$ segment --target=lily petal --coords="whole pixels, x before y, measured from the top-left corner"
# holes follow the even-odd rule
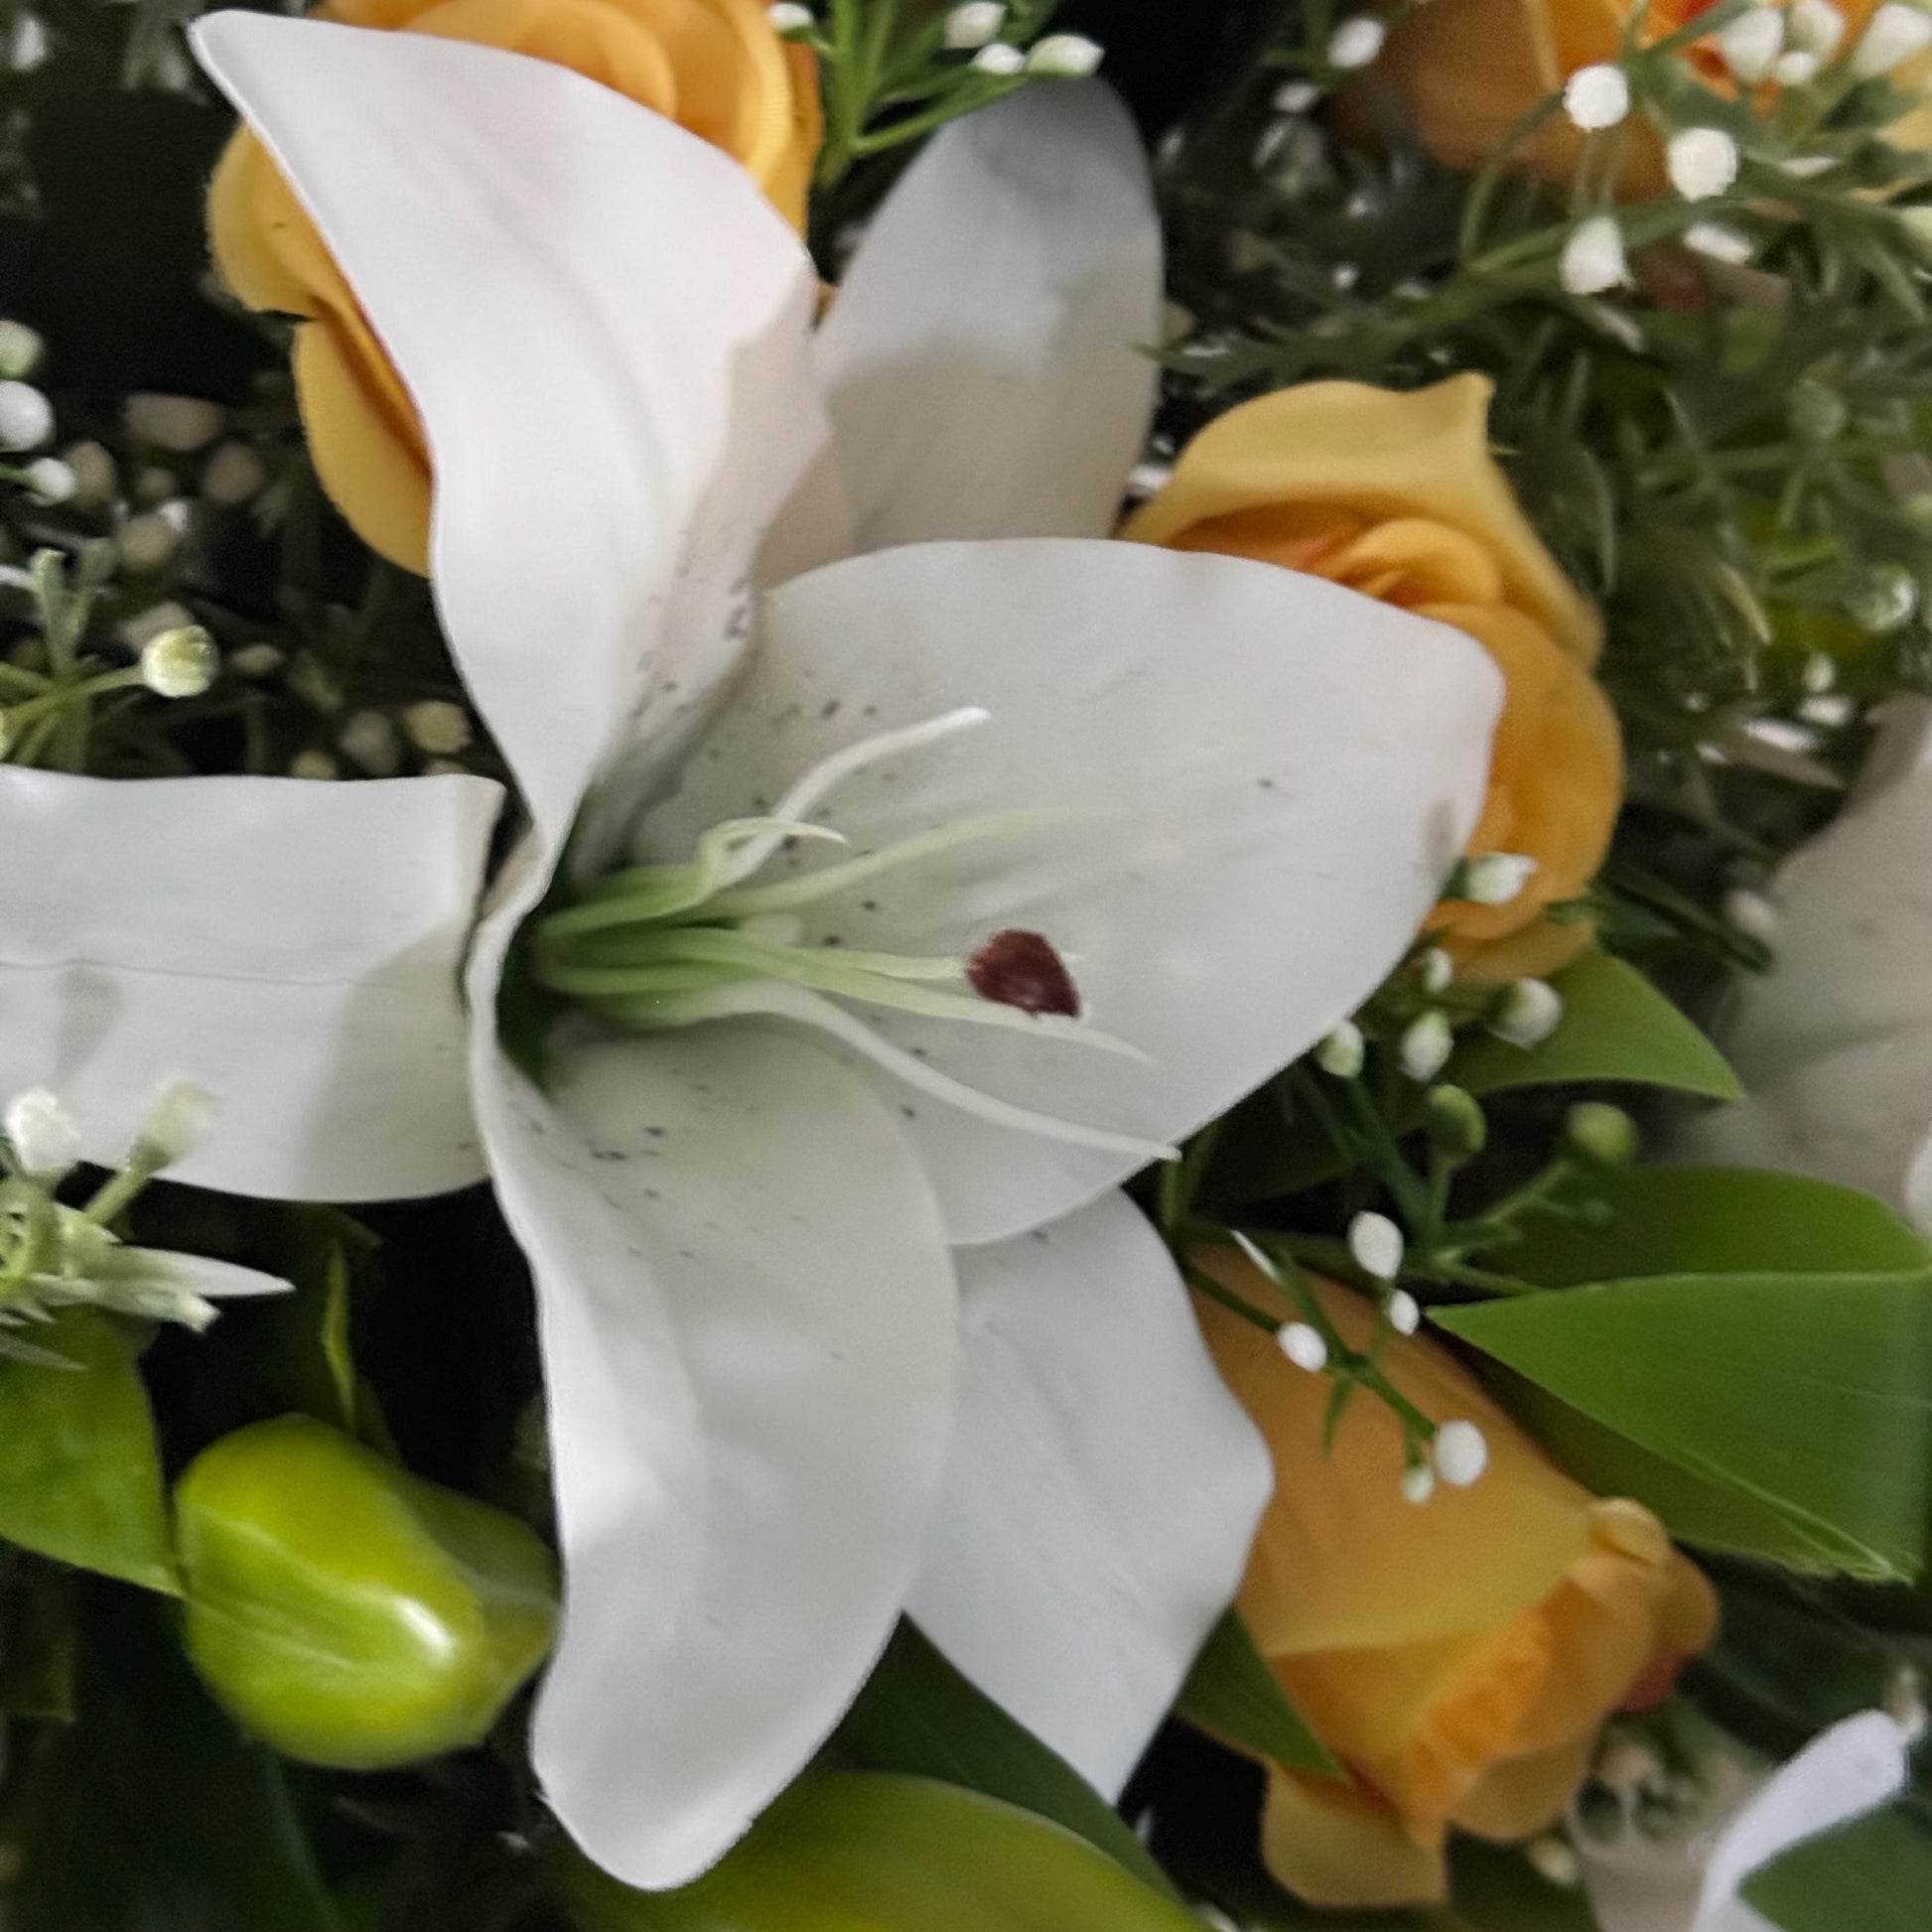
[[[1127,1198],[1117,1193],[1021,1239],[960,1254],[963,1354],[959,1411],[945,1484],[909,1612],[963,1671],[1111,1798],[1116,1796],[1171,1705],[1203,1640],[1237,1588],[1273,1478],[1259,1434],[1214,1371],[1167,1247]]]
[[[214,1258],[172,1251],[128,1246],[112,1250],[118,1273],[150,1281],[210,1300],[257,1298],[291,1292],[293,1285],[288,1280]]]
[[[929,1190],[896,1119],[856,1078],[806,1043],[717,1028],[651,1040],[584,1040],[557,1058],[552,1104],[510,1077],[491,1136],[503,1204],[536,1270],[566,1596],[561,1638],[538,1704],[532,1754],[550,1802],[593,1859],[625,1882],[653,1889],[688,1881],[724,1852],[823,1741],[885,1644],[911,1581],[951,1419],[956,1311],[952,1269]]]
[[[459,971],[501,788],[483,778],[446,777],[341,784],[247,777],[109,781],[7,766],[0,769],[0,1092],[41,1085],[58,1091],[83,1124],[85,1157],[109,1165],[123,1157],[154,1087],[178,1074],[214,1093],[221,1108],[215,1132],[171,1173],[186,1180],[269,1198],[350,1200],[433,1194],[475,1182],[483,1170],[468,1099]]]
[[[1047,1036],[881,1012],[878,1032],[967,1084],[1030,1109],[1163,1145],[1192,1132],[1312,1043],[1370,994],[1411,942],[1470,829],[1483,793],[1500,681],[1484,653],[1463,634],[1300,574],[1232,559],[1104,542],[1016,541],[912,547],[840,564],[789,584],[766,600],[759,651],[713,732],[684,769],[684,788],[645,819],[638,850],[653,858],[688,857],[701,830],[779,794],[801,771],[858,739],[977,704],[990,722],[873,765],[843,783],[817,813],[864,852],[953,821],[1035,807],[1065,808],[1057,829],[967,845],[807,909],[808,939],[892,952],[966,957],[1000,928],[1042,932],[1067,959],[1095,1025],[1149,1054],[1152,1064]],[[1136,1155],[1048,1142],[921,1098],[908,1123],[960,1244],[1003,1240],[1095,1200],[1140,1164]],[[904,1100],[889,1072],[867,1074]]]
[[[1141,139],[1119,101],[1102,82],[1059,83],[1021,91],[953,124],[932,140],[883,207],[846,275],[819,338],[820,358],[862,549],[943,538],[1107,534],[1116,520],[1126,476],[1141,453],[1155,403],[1163,276],[1160,232]]]

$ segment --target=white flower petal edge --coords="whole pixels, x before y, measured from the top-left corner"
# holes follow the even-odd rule
[[[1126,111],[1102,82],[1062,82],[1019,92],[949,126],[932,140],[883,207],[851,264],[817,340],[860,549],[933,539],[1106,534],[1115,522],[1124,479],[1140,455],[1155,403],[1163,279],[1161,239],[1142,143]]]
[[[482,778],[440,777],[342,785],[247,777],[116,781],[0,767],[0,1094],[42,1085],[59,1092],[82,1123],[84,1157],[111,1166],[124,1155],[156,1086],[178,1074],[212,1092],[221,1106],[214,1133],[171,1173],[177,1177],[270,1198],[356,1200],[432,1194],[475,1182],[484,1171],[469,1102],[459,973],[501,788]]]
[[[1165,1245],[1133,1204],[1116,1192],[1065,1219],[1009,1242],[960,1252],[963,1365],[959,1412],[942,1494],[909,1612],[959,1668],[1111,1798],[1117,1795],[1173,1699],[1205,1636],[1236,1590],[1272,1481],[1271,1460],[1254,1427],[1221,1382],[1201,1341],[1182,1283]]]
[[[1932,1233],[1932,980],[1925,966],[1932,947],[1932,700],[1903,696],[1888,703],[1877,742],[1859,788],[1836,820],[1788,861],[1772,890],[1779,911],[1773,972],[1743,988],[1720,1035],[1749,1093],[1745,1100],[1700,1118],[1685,1137],[1691,1151],[1705,1159],[1739,1160],[1814,1173],[1874,1192],[1906,1212],[1922,1232]]]
[[[1403,956],[1467,837],[1482,799],[1501,681],[1486,654],[1463,634],[1325,583],[1267,565],[1099,540],[908,546],[833,566],[788,584],[768,598],[751,669],[670,798],[644,820],[637,850],[653,859],[687,857],[700,830],[779,795],[806,767],[858,739],[976,705],[992,714],[984,725],[876,764],[838,787],[817,814],[865,852],[938,825],[1019,809],[1061,808],[1066,822],[1035,836],[973,843],[805,910],[808,939],[900,953],[966,956],[1003,927],[1042,932],[1067,958],[1096,1026],[1141,1050],[1145,1060],[1022,1033],[881,1014],[876,1031],[943,1072],[1016,1105],[1160,1145],[1191,1133],[1335,1027]],[[959,1244],[1004,1240],[1097,1199],[1147,1159],[1024,1135],[946,1104],[918,1102],[908,1123]],[[894,1074],[864,1068],[886,1093],[906,1099]]]

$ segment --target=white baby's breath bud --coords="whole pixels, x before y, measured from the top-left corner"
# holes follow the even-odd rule
[[[1699,126],[1681,129],[1670,138],[1667,147],[1667,170],[1673,186],[1686,201],[1702,201],[1725,193],[1736,180],[1740,160],[1737,144],[1728,133],[1719,128]]]
[[[31,376],[40,363],[45,351],[44,339],[28,325],[9,319],[0,319],[0,379],[17,380]]]
[[[1895,630],[1911,619],[1918,605],[1919,593],[1916,579],[1900,564],[1880,564],[1863,573],[1845,601],[1845,609],[1855,623],[1870,634],[1879,635]]]
[[[1564,290],[1574,295],[1596,295],[1622,284],[1627,278],[1627,265],[1621,232],[1614,215],[1598,214],[1586,217],[1573,228],[1560,257],[1559,277]]]
[[[964,4],[954,5],[946,15],[944,25],[944,46],[956,51],[977,50],[997,38],[1007,20],[1007,7],[998,0],[964,0]]]
[[[201,494],[207,500],[222,507],[238,507],[252,500],[266,484],[268,478],[266,466],[256,451],[246,443],[230,441],[222,444],[211,453],[201,479]]]
[[[1462,897],[1470,902],[1488,905],[1507,904],[1518,897],[1538,868],[1538,862],[1531,856],[1504,852],[1490,852],[1472,856],[1463,868]]]
[[[400,736],[392,719],[385,713],[373,710],[363,710],[352,714],[345,723],[338,737],[338,747],[349,760],[369,775],[377,777],[393,776],[400,768],[402,752]]]
[[[75,480],[74,503],[86,507],[100,507],[111,501],[118,488],[118,468],[112,456],[103,445],[94,441],[85,441],[71,446],[62,454]]]
[[[1810,696],[1820,696],[1832,691],[1837,681],[1838,674],[1836,660],[1825,651],[1813,651],[1806,659],[1801,672],[1802,689]]]
[[[123,565],[133,574],[142,575],[159,571],[169,563],[179,549],[191,521],[188,505],[177,500],[146,510],[128,519],[116,534],[115,542]]]
[[[336,759],[324,750],[312,749],[298,754],[290,763],[289,774],[292,778],[315,781],[332,780],[340,776],[340,768]]]
[[[1361,1071],[1365,1057],[1365,1042],[1359,1027],[1351,1021],[1343,1021],[1317,1043],[1312,1053],[1318,1066],[1333,1077],[1345,1079],[1352,1078]]]
[[[1399,1335],[1410,1336],[1417,1332],[1421,1318],[1421,1308],[1415,1297],[1406,1290],[1396,1289],[1390,1295],[1387,1306],[1390,1325]]]
[[[76,480],[70,467],[63,460],[53,457],[43,457],[27,465],[24,474],[25,486],[38,503],[49,506],[70,501],[76,493]]]
[[[1784,16],[1772,6],[1752,7],[1725,23],[1716,36],[1719,52],[1734,78],[1751,86],[1767,77],[1784,47],[1786,28]]]
[[[1273,95],[1272,104],[1276,111],[1293,116],[1305,115],[1321,97],[1321,88],[1311,81],[1298,79],[1284,83]]]
[[[1558,1888],[1568,1890],[1577,1888],[1581,1882],[1581,1867],[1576,1854],[1568,1842],[1551,1834],[1532,1841],[1524,1847],[1524,1859],[1546,1882]]]
[[[153,1098],[129,1159],[132,1164],[165,1167],[179,1162],[195,1151],[212,1129],[219,1103],[209,1091],[178,1076],[165,1080]]]
[[[1425,993],[1435,996],[1446,992],[1454,980],[1454,965],[1450,956],[1443,947],[1429,947],[1422,953],[1417,962],[1420,983]]]
[[[1774,941],[1779,925],[1779,914],[1774,904],[1760,894],[1738,887],[1725,894],[1721,908],[1725,920],[1737,931],[1766,944]]]
[[[228,658],[229,667],[239,676],[256,681],[272,676],[286,661],[285,654],[279,646],[264,641],[246,645],[232,651]]]
[[[1477,1424],[1462,1419],[1444,1423],[1437,1431],[1432,1451],[1436,1471],[1443,1481],[1453,1487],[1468,1487],[1480,1478],[1488,1462],[1488,1444]]]
[[[5,1108],[4,1129],[17,1168],[32,1177],[47,1179],[59,1177],[78,1161],[82,1147],[79,1123],[51,1090],[36,1087],[16,1095]]]
[[[1004,78],[1017,75],[1025,70],[1028,57],[1018,48],[1004,42],[996,42],[981,49],[973,58],[971,66],[974,69],[992,76]]]
[[[1563,1017],[1564,1005],[1561,995],[1544,980],[1521,979],[1508,986],[1486,1022],[1489,1032],[1511,1044],[1527,1049],[1542,1043],[1555,1032]]]
[[[766,6],[766,19],[771,28],[782,38],[794,38],[810,32],[815,24],[811,8],[791,0],[776,0],[776,4]]]
[[[1932,47],[1932,15],[1901,0],[1889,0],[1875,11],[1850,58],[1851,71],[1859,78],[1874,78],[1889,71]]]
[[[1318,1373],[1326,1366],[1328,1355],[1326,1343],[1320,1333],[1311,1325],[1300,1321],[1287,1323],[1277,1331],[1276,1339],[1282,1353],[1295,1365],[1311,1373]]]
[[[440,757],[451,756],[467,748],[473,737],[470,717],[460,704],[444,700],[425,700],[408,706],[401,715],[403,729],[410,742],[421,752]]]
[[[1329,66],[1337,69],[1347,71],[1366,68],[1379,57],[1386,39],[1386,28],[1380,20],[1364,15],[1357,15],[1344,20],[1331,35],[1326,48],[1326,59]]]
[[[1351,1255],[1362,1270],[1377,1281],[1392,1281],[1400,1274],[1406,1252],[1402,1230],[1387,1216],[1371,1210],[1355,1214],[1347,1228],[1347,1244]]]
[[[16,15],[0,49],[0,64],[17,74],[37,70],[50,57],[50,39],[46,25],[38,13],[24,11]]]
[[[1104,59],[1104,51],[1098,43],[1078,34],[1053,34],[1035,43],[1026,59],[1028,72],[1046,77],[1080,78],[1095,73]]]
[[[1831,60],[1843,41],[1846,28],[1845,14],[1830,0],[1793,0],[1786,13],[1787,38],[1790,44],[1813,55],[1822,62]]]
[[[1430,1011],[1412,1022],[1402,1035],[1399,1046],[1399,1059],[1404,1072],[1413,1080],[1422,1083],[1433,1080],[1448,1062],[1453,1047],[1453,1035],[1447,1017],[1439,1011]]]
[[[1428,1502],[1435,1492],[1437,1481],[1435,1471],[1426,1463],[1415,1463],[1406,1468],[1400,1480],[1400,1488],[1403,1498],[1412,1505],[1419,1506]]]
[[[1773,65],[1770,77],[1780,85],[1793,87],[1805,85],[1815,78],[1822,64],[1816,55],[1800,49],[1795,49],[1781,54]]]
[[[161,632],[142,647],[139,663],[142,682],[157,695],[171,699],[187,699],[203,695],[212,684],[219,671],[219,653],[209,633],[200,625],[191,624]]]
[[[1628,115],[1631,99],[1629,83],[1621,68],[1609,63],[1598,63],[1580,69],[1570,75],[1564,90],[1564,109],[1575,126],[1586,131],[1596,131],[1614,127]]]
[[[197,397],[149,392],[130,395],[125,405],[124,422],[129,435],[137,441],[176,453],[190,453],[206,447],[219,435],[224,423],[224,411],[215,403]]]
[[[159,505],[178,494],[181,486],[179,479],[174,471],[159,465],[149,465],[139,470],[134,478],[131,494],[136,502],[145,506]]]
[[[1693,223],[1684,231],[1682,239],[1688,248],[1712,260],[1733,266],[1741,266],[1749,262],[1755,250],[1755,244],[1747,233],[1727,223],[1706,220]]]
[[[53,434],[55,419],[52,404],[44,393],[30,384],[19,380],[0,380],[0,450],[15,452],[33,449],[45,443]]]

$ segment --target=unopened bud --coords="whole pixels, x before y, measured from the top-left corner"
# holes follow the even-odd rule
[[[1795,436],[1804,442],[1820,445],[1836,440],[1848,426],[1851,411],[1842,394],[1814,377],[1803,377],[1794,383],[1786,399],[1786,418]]]
[[[338,747],[347,759],[371,777],[392,777],[400,768],[402,753],[399,735],[392,720],[381,711],[363,710],[353,714],[345,721],[338,738]]]
[[[219,672],[219,654],[211,635],[197,623],[163,631],[142,646],[139,659],[142,682],[157,695],[171,699],[186,699],[201,696],[211,686]]]
[[[1027,57],[1020,49],[1004,42],[996,42],[981,49],[974,57],[970,65],[977,71],[999,78],[1013,77],[1023,72],[1027,65]]]
[[[59,458],[45,457],[31,462],[25,469],[23,479],[25,485],[38,504],[53,506],[71,500],[76,492],[76,480],[70,467]]]
[[[1402,1035],[1398,1050],[1399,1061],[1409,1078],[1420,1083],[1432,1081],[1448,1062],[1453,1049],[1453,1034],[1447,1017],[1439,1011],[1429,1011],[1413,1021]]]
[[[111,502],[118,488],[118,469],[111,454],[98,442],[88,441],[73,445],[64,452],[64,460],[74,478],[75,488],[72,500],[80,507],[97,508]]]
[[[290,761],[289,774],[291,778],[314,781],[333,780],[340,776],[340,767],[336,759],[324,750],[310,749],[299,754]]]
[[[1432,1452],[1436,1471],[1442,1480],[1453,1487],[1468,1487],[1480,1478],[1488,1462],[1488,1445],[1482,1431],[1472,1422],[1457,1420],[1445,1423],[1437,1430]]]
[[[1405,1244],[1401,1229],[1388,1217],[1376,1211],[1358,1212],[1350,1221],[1347,1233],[1347,1245],[1352,1256],[1364,1273],[1377,1280],[1392,1281],[1399,1276],[1404,1262]]]
[[[1328,1355],[1326,1342],[1314,1327],[1305,1322],[1290,1322],[1277,1331],[1277,1343],[1285,1357],[1297,1366],[1311,1373],[1318,1373],[1326,1366]]]
[[[1630,1115],[1615,1106],[1600,1102],[1582,1102],[1572,1106],[1565,1119],[1564,1138],[1570,1150],[1605,1169],[1628,1166],[1635,1158],[1640,1144],[1637,1127]]]
[[[460,704],[444,700],[426,700],[408,706],[401,715],[403,731],[418,751],[438,757],[450,757],[465,750],[472,741],[473,733],[469,715]]]
[[[268,478],[266,466],[255,450],[246,443],[231,441],[222,444],[212,452],[203,473],[200,487],[204,499],[223,507],[238,507],[252,500],[266,484]]]
[[[1431,1088],[1425,1098],[1425,1123],[1430,1142],[1445,1155],[1455,1161],[1467,1161],[1480,1153],[1486,1144],[1487,1124],[1483,1108],[1471,1094],[1461,1087],[1445,1083]]]
[[[809,7],[790,0],[776,0],[776,4],[768,5],[765,11],[767,22],[782,39],[793,39],[809,33],[814,27],[814,17]]]
[[[1312,1053],[1318,1067],[1333,1077],[1345,1079],[1352,1078],[1361,1071],[1365,1058],[1365,1042],[1359,1027],[1351,1021],[1344,1021],[1317,1043]]]
[[[195,1151],[210,1132],[219,1106],[214,1096],[205,1089],[180,1077],[172,1077],[157,1090],[130,1157],[130,1164],[159,1168],[176,1164]]]
[[[21,1172],[38,1179],[53,1179],[63,1174],[80,1159],[81,1135],[77,1121],[50,1089],[38,1088],[19,1093],[5,1108],[4,1127],[14,1162]]]
[[[1474,903],[1489,905],[1509,903],[1518,897],[1538,868],[1538,862],[1530,856],[1503,852],[1477,854],[1464,861],[1450,887],[1450,895]]]
[[[1785,46],[1786,25],[1782,13],[1769,6],[1754,6],[1731,18],[1715,36],[1721,56],[1734,78],[1751,86],[1767,77]]]
[[[1902,565],[1887,563],[1874,566],[1863,574],[1845,599],[1845,610],[1853,621],[1868,634],[1880,635],[1895,631],[1910,620],[1918,605],[1919,594],[1916,580]]]
[[[1506,989],[1485,1021],[1489,1032],[1511,1044],[1526,1049],[1539,1045],[1554,1034],[1563,1019],[1564,1005],[1561,995],[1547,982],[1527,978],[1515,982]]]
[[[170,503],[129,518],[122,526],[115,539],[120,558],[128,570],[138,575],[146,575],[160,570],[172,559],[180,547],[188,526],[187,505]]]
[[[1439,996],[1449,988],[1454,978],[1454,964],[1449,953],[1442,946],[1428,948],[1417,960],[1418,977],[1424,992],[1432,996]]]
[[[1403,1498],[1412,1505],[1419,1506],[1428,1502],[1433,1495],[1437,1485],[1436,1473],[1428,1463],[1418,1462],[1406,1468],[1400,1480],[1400,1488]]]
[[[1890,0],[1876,9],[1850,58],[1851,70],[1857,78],[1876,78],[1932,47],[1932,18],[1918,7]]]
[[[138,393],[128,396],[123,417],[129,435],[139,442],[180,454],[195,452],[213,441],[223,427],[224,413],[219,405],[197,397],[155,393]]]
[[[985,46],[997,38],[1006,22],[1008,8],[998,0],[964,0],[964,4],[955,5],[946,14],[943,33],[944,45],[952,51],[973,51]]]
[[[53,434],[55,419],[52,404],[44,393],[30,384],[20,380],[0,380],[0,450],[15,452],[30,450],[44,444]]]
[[[1564,290],[1573,295],[1597,295],[1623,284],[1629,277],[1621,229],[1614,215],[1596,213],[1577,223],[1564,246],[1559,263],[1559,279]]]
[[[1386,41],[1386,28],[1380,20],[1359,14],[1344,21],[1334,30],[1327,44],[1326,57],[1329,67],[1346,71],[1366,68],[1378,58]]]
[[[1399,1335],[1410,1336],[1417,1332],[1421,1319],[1421,1306],[1409,1291],[1397,1288],[1388,1297],[1387,1309],[1390,1325]]]
[[[14,320],[0,319],[0,380],[20,380],[31,376],[42,360],[46,345],[41,336],[29,326]]]
[[[1104,51],[1100,45],[1084,36],[1064,33],[1047,36],[1036,43],[1026,57],[1026,69],[1031,73],[1046,77],[1080,78],[1093,74],[1104,60]]]

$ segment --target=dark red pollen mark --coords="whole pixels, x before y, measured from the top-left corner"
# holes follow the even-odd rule
[[[1010,928],[996,933],[968,960],[967,980],[982,998],[1035,1015],[1081,1016],[1079,993],[1059,954],[1041,934]]]

